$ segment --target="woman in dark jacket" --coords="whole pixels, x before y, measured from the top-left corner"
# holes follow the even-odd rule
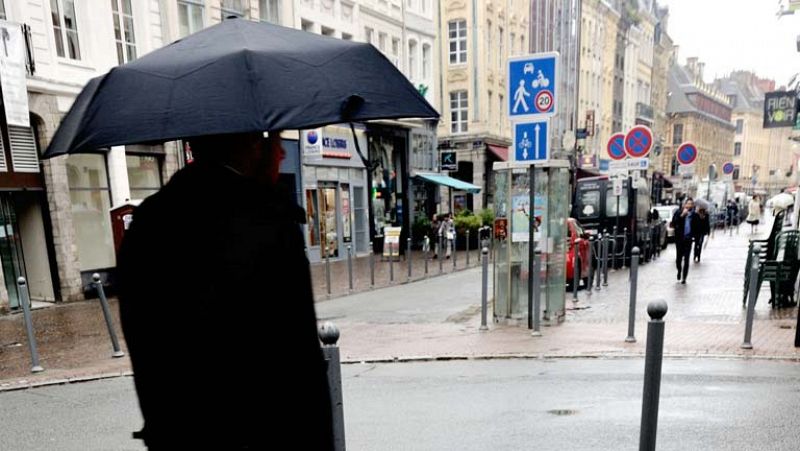
[[[699,263],[701,256],[702,249],[705,237],[710,234],[710,220],[709,215],[706,209],[702,208],[698,210],[699,226],[698,234],[695,236],[694,255],[694,261]]]

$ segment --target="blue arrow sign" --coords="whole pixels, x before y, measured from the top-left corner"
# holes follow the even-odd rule
[[[509,58],[508,69],[509,90],[507,95],[508,101],[508,113],[510,118],[521,118],[534,115],[552,115],[556,113],[557,98],[556,93],[558,61],[558,52],[549,52],[517,57]]]
[[[549,134],[548,119],[521,123],[514,123],[514,135],[513,140],[515,161],[520,162],[525,162],[533,164],[546,162],[549,158]]]

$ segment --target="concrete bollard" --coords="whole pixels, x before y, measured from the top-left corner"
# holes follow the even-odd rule
[[[394,282],[394,253],[393,246],[390,242],[389,247],[389,258],[390,278],[390,282]]]
[[[470,242],[469,237],[470,239],[470,234],[469,229],[466,229],[466,266],[468,269],[470,262]]]
[[[340,334],[339,330],[330,322],[326,322],[319,330],[318,335],[323,344],[322,349],[324,357],[327,363],[327,374],[331,400],[334,443],[334,450],[339,451],[345,451],[345,435],[341,373],[340,353],[337,344]]]
[[[639,451],[655,451],[656,445],[657,428],[663,353],[663,347],[665,324],[662,318],[667,314],[668,306],[664,300],[651,302],[647,308],[650,318],[648,326],[646,349],[642,410]]]
[[[97,291],[104,317],[112,344],[113,354],[111,355],[115,358],[123,357],[125,354],[121,351],[118,339],[114,327],[112,317],[107,299],[105,294],[100,275],[97,273],[92,274],[93,283]]]
[[[594,237],[590,236],[589,240],[588,265],[587,284],[586,289],[586,293],[588,297],[592,296],[594,277],[593,267],[594,265],[593,259],[594,249]]]
[[[752,250],[751,261],[750,276],[749,293],[747,309],[745,331],[743,344],[741,346],[742,349],[753,349],[751,339],[755,305],[757,300],[758,292],[760,287],[758,282],[759,264],[758,256],[761,249],[760,245],[755,245]]]
[[[36,373],[44,371],[43,367],[40,365],[37,345],[32,323],[31,311],[30,309],[28,288],[25,277],[19,277],[17,281],[19,296],[19,301],[23,309],[23,314],[31,357],[32,365],[31,372]]]
[[[603,252],[603,286],[606,287],[608,286],[609,256],[610,248],[609,235],[604,235]]]
[[[638,247],[634,247],[632,250],[630,274],[629,314],[628,334],[624,342],[633,343],[637,341],[634,334],[635,318],[637,287],[639,255],[640,251]]]
[[[443,250],[444,250],[443,241],[443,237],[440,233],[438,241],[437,254],[437,255],[439,262],[439,274],[441,275],[443,272],[443,262],[445,258]]]

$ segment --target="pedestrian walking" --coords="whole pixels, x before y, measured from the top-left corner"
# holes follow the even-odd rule
[[[699,229],[695,237],[694,252],[694,261],[699,264],[701,255],[705,238],[710,234],[710,219],[708,211],[704,208],[700,208],[697,213],[699,224]]]
[[[325,362],[319,343],[310,272],[300,228],[306,216],[293,199],[293,193],[278,184],[278,170],[284,154],[279,133],[271,133],[266,141],[260,133],[209,136],[190,140],[195,160],[182,169],[157,193],[146,199],[134,212],[132,223],[124,238],[117,273],[120,291],[120,316],[134,372],[134,381],[145,426],[135,437],[142,438],[150,449],[266,449],[274,447],[275,437],[290,430],[303,431],[290,439],[296,449],[333,450],[332,409]],[[282,318],[273,321],[276,305],[283,310]],[[255,371],[256,360],[267,365],[265,371]],[[180,240],[170,231],[181,231]]]
[[[683,208],[676,211],[672,218],[671,222],[675,231],[676,257],[677,279],[683,284],[685,284],[689,268],[689,259],[692,249],[692,242],[699,232],[701,228],[699,216],[694,210],[694,203],[691,197],[687,197],[683,204]]]
[[[430,234],[431,239],[434,244],[434,253],[433,258],[436,259],[438,258],[439,250],[443,242],[441,232],[441,221],[439,215],[434,214],[431,221]]]
[[[746,222],[751,225],[751,234],[756,233],[757,231],[757,227],[760,221],[761,213],[761,204],[758,195],[754,195],[750,201],[748,205],[748,215],[746,219]]]
[[[446,249],[445,258],[448,259],[451,257],[451,251],[455,238],[455,229],[453,217],[453,213],[448,213],[441,222],[440,229],[440,235],[444,237],[444,241]]]

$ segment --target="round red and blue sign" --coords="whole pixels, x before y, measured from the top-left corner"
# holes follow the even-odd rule
[[[729,175],[733,173],[735,168],[733,163],[731,162],[726,162],[723,166],[723,172],[725,175]]]
[[[653,145],[653,136],[651,131],[648,127],[641,125],[637,125],[630,129],[629,131],[625,136],[625,150],[630,157],[635,158],[641,158],[647,156]]]
[[[696,159],[698,155],[698,151],[694,144],[690,143],[682,143],[678,148],[676,154],[677,161],[682,165],[689,165],[693,163]]]
[[[610,158],[614,160],[621,160],[626,158],[625,143],[625,134],[621,133],[616,133],[611,136],[608,142],[607,147],[607,151]]]

